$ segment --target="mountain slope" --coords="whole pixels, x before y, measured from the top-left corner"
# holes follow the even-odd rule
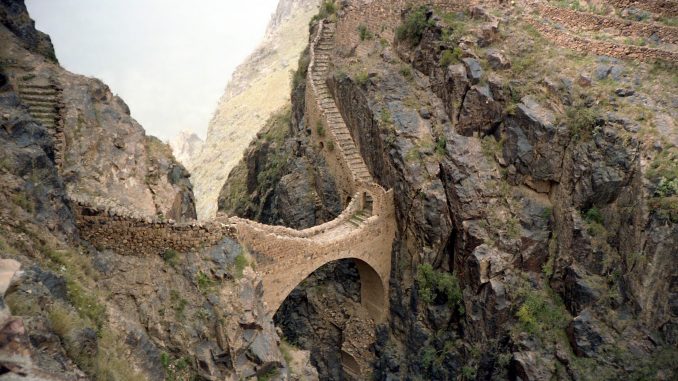
[[[244,150],[272,113],[289,102],[290,84],[290,72],[296,69],[298,57],[308,42],[308,22],[317,10],[318,0],[281,0],[277,10],[272,19],[263,42],[235,71],[230,81],[210,123],[207,138],[200,154],[190,165],[193,169],[192,180],[197,200],[198,214],[200,218],[209,218],[216,212],[218,194],[228,174],[241,158]]]

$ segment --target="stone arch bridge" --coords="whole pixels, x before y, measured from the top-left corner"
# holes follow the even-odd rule
[[[126,255],[159,255],[170,249],[180,252],[187,252],[215,244],[227,236],[238,240],[255,254],[257,270],[262,276],[264,297],[269,313],[274,314],[292,290],[315,270],[328,263],[342,259],[351,259],[356,262],[361,281],[361,303],[374,323],[382,321],[388,308],[388,287],[391,265],[391,251],[395,230],[395,223],[392,191],[387,191],[374,182],[325,83],[334,41],[335,26],[321,21],[311,45],[311,59],[307,80],[307,125],[323,124],[328,132],[326,137],[312,136],[319,147],[323,139],[333,139],[333,149],[321,149],[337,181],[343,199],[351,199],[337,218],[324,224],[303,230],[267,225],[236,217],[220,217],[204,222],[177,223],[138,216],[120,207],[106,208],[91,206],[102,204],[93,200],[88,200],[72,195],[76,218],[82,237],[100,248],[112,249]]]

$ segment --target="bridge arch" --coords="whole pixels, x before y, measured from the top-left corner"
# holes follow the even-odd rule
[[[293,290],[314,272],[327,264],[341,260],[351,260],[355,263],[360,279],[360,296],[361,304],[369,314],[372,319],[377,322],[382,321],[387,309],[387,282],[372,265],[362,259],[348,256],[350,257],[342,257],[329,261],[324,261],[315,266],[308,266],[304,270],[298,271],[293,267],[287,267],[281,270],[286,274],[294,274],[294,277],[284,284],[281,290],[280,287],[274,296],[268,295],[270,287],[264,287],[264,297],[267,301],[269,310],[274,314],[276,313]]]

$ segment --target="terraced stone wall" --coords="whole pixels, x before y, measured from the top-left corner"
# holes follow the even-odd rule
[[[613,29],[618,31],[620,35],[649,38],[655,35],[663,42],[674,44],[678,43],[678,28],[647,22],[637,22],[616,18],[597,15],[590,13],[571,10],[543,5],[539,5],[538,9],[541,15],[553,21],[578,31],[600,31],[606,29]]]

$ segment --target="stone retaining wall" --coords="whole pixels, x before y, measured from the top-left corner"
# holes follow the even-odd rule
[[[575,30],[582,31],[598,31],[609,28],[616,29],[623,36],[633,36],[649,38],[653,35],[657,35],[662,42],[674,44],[678,43],[678,28],[666,26],[654,23],[637,22],[610,17],[601,16],[586,12],[582,12],[561,8],[553,7],[545,5],[538,5],[538,10],[542,16]]]
[[[678,62],[678,53],[671,52],[663,50],[631,45],[622,45],[610,42],[598,41],[585,38],[568,33],[562,30],[558,30],[533,19],[527,19],[526,21],[536,28],[544,37],[550,40],[557,45],[581,52],[614,57],[622,59],[634,59],[651,62],[658,60],[674,63]]]
[[[642,9],[653,13],[670,17],[678,17],[678,2],[674,0],[605,0],[605,2],[619,9],[634,8]]]

